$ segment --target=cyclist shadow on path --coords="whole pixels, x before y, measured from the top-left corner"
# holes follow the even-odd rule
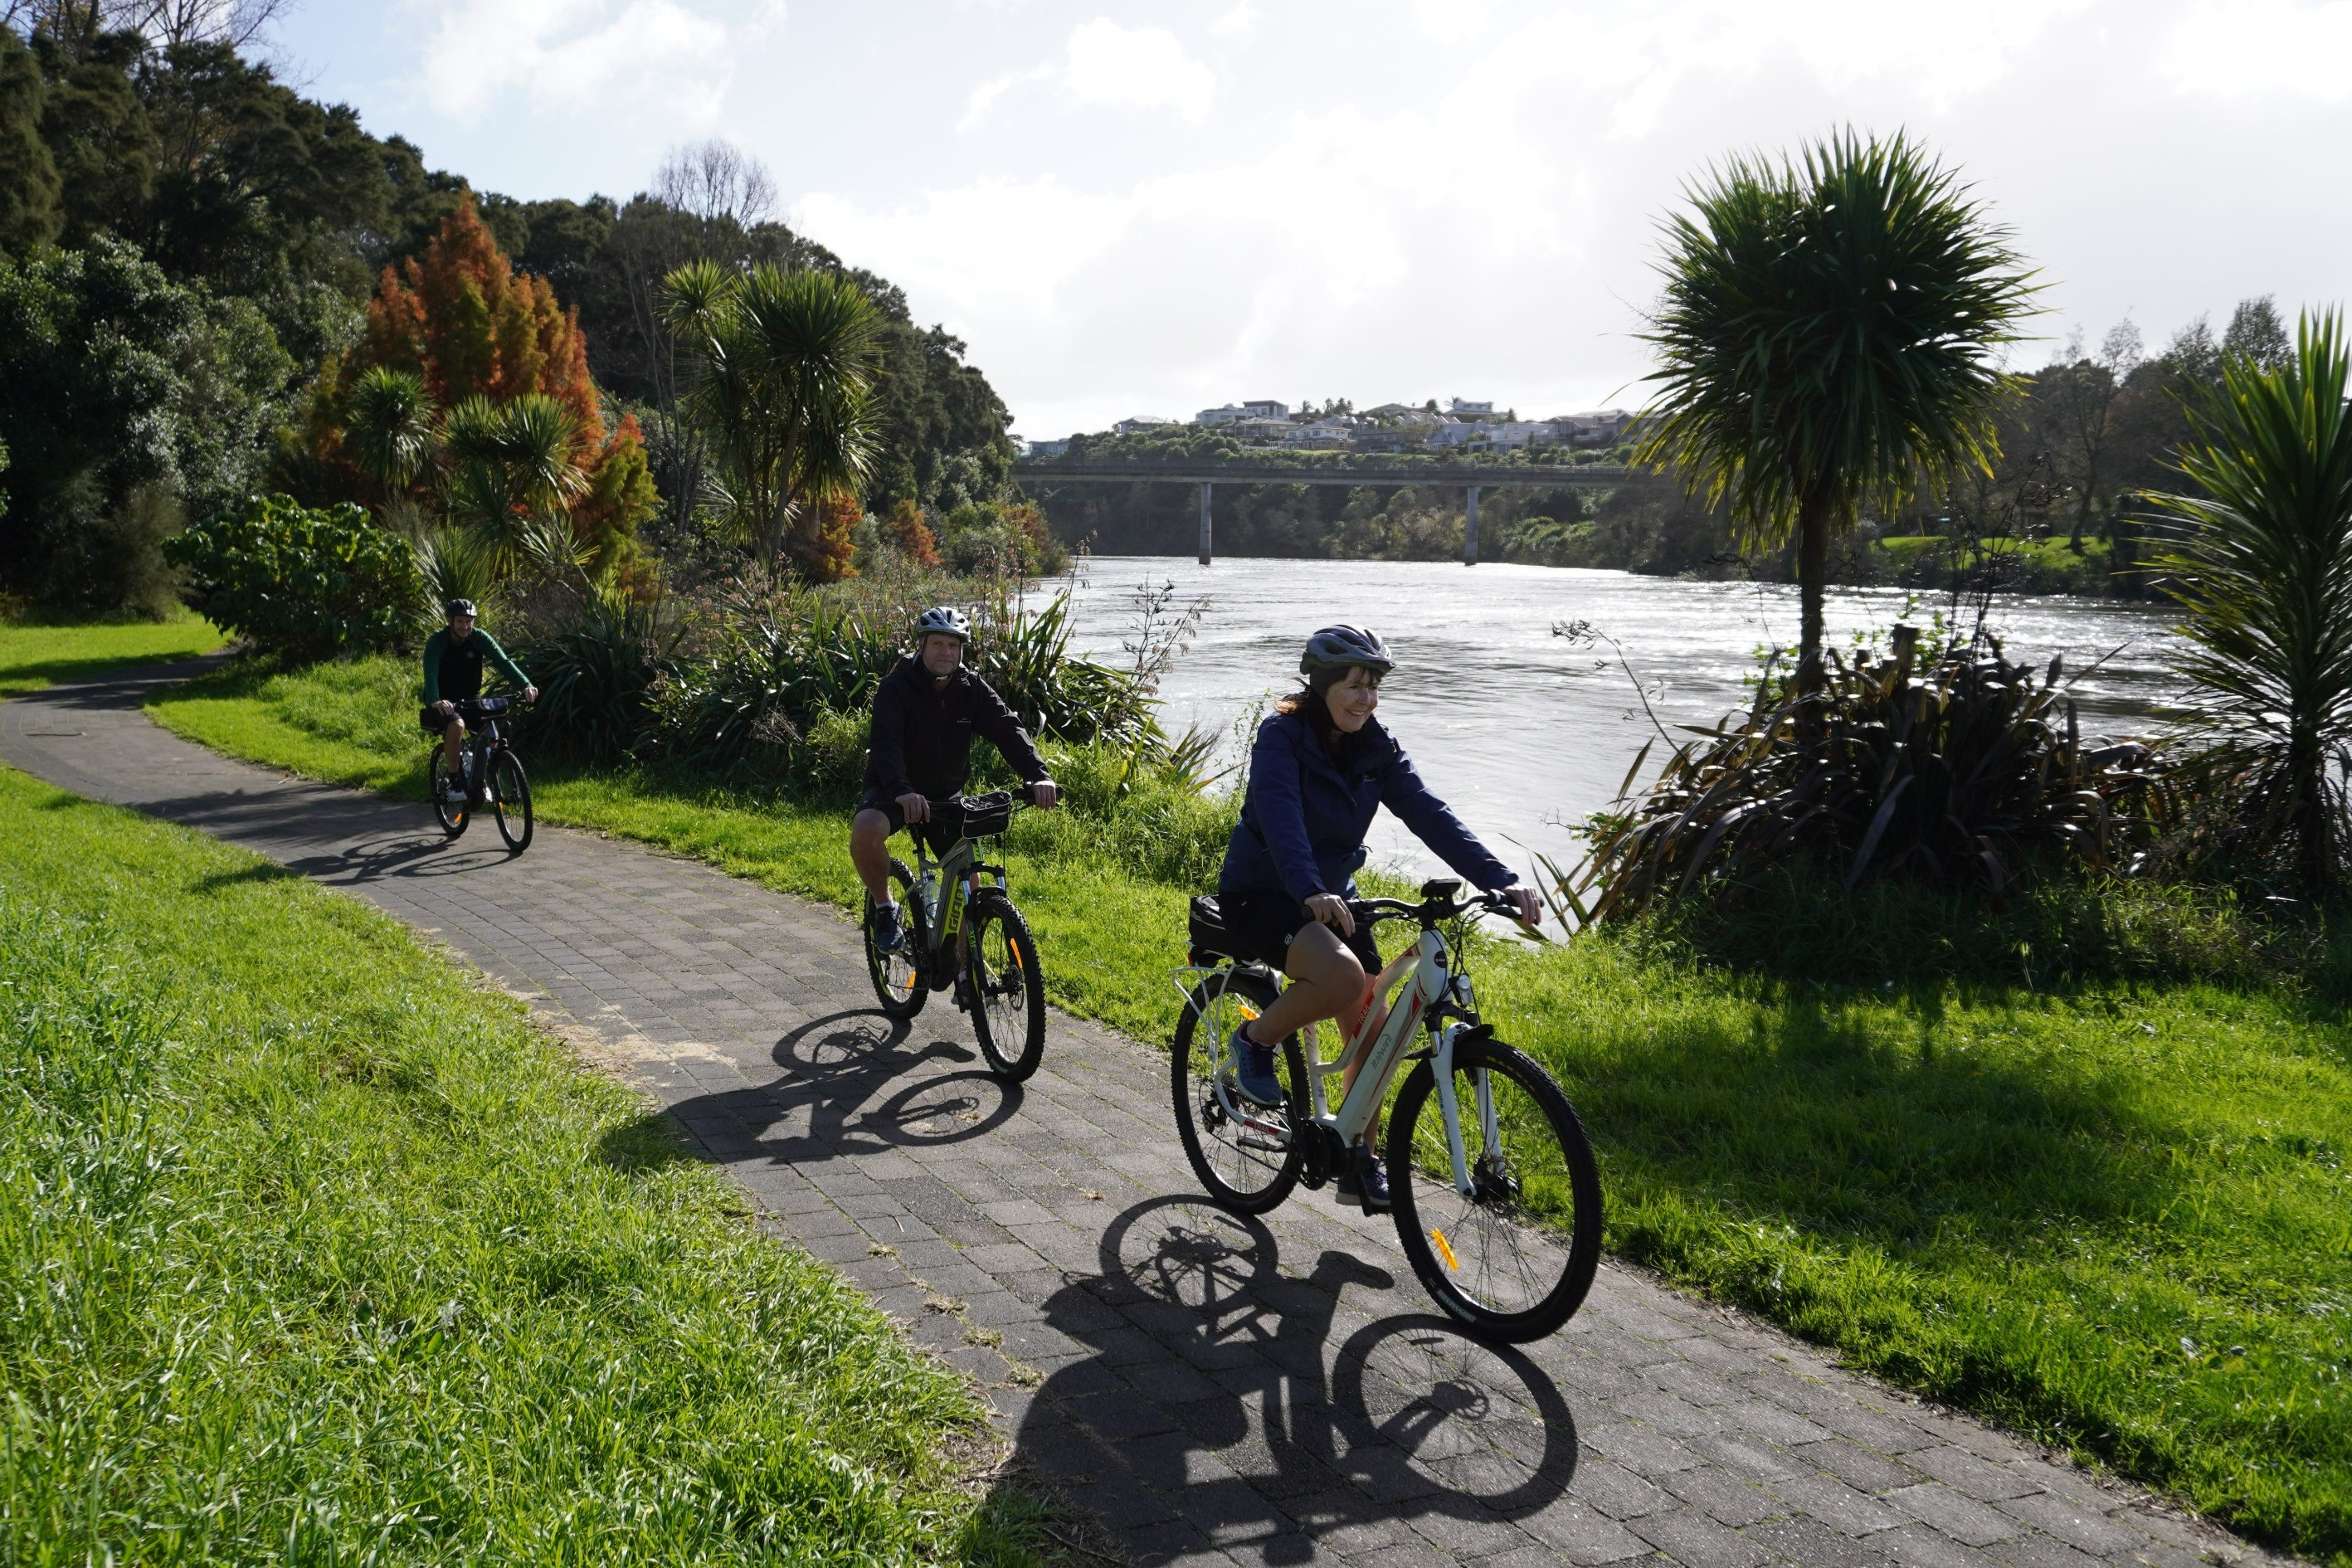
[[[978,1054],[967,1044],[918,1035],[915,1026],[867,1010],[847,1010],[815,1019],[782,1037],[772,1054],[782,1075],[772,1084],[680,1101],[670,1111],[691,1127],[703,1119],[732,1120],[758,1140],[761,1158],[798,1166],[907,1147],[956,1143],[984,1136],[1016,1115],[1024,1100],[1022,1086],[1004,1084],[979,1067],[901,1080],[929,1065],[976,1063]]]
[[[1146,1557],[1179,1554],[1191,1536],[1169,1521],[1181,1518],[1221,1548],[1243,1546],[1269,1563],[1299,1562],[1417,1521],[1430,1538],[1463,1546],[1559,1500],[1574,1475],[1579,1447],[1574,1421],[1556,1384],[1520,1351],[1480,1344],[1436,1315],[1412,1311],[1362,1322],[1334,1346],[1344,1289],[1388,1293],[1397,1283],[1389,1272],[1339,1251],[1324,1250],[1303,1277],[1282,1273],[1276,1240],[1263,1224],[1186,1197],[1160,1197],[1137,1205],[1114,1218],[1102,1237],[1099,1273],[1060,1289],[1044,1304],[1045,1320],[1095,1352],[1054,1372],[1027,1410],[1015,1447]]]

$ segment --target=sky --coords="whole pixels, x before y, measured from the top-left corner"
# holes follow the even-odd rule
[[[429,163],[518,198],[632,195],[677,145],[720,136],[768,164],[793,226],[906,289],[915,316],[961,336],[1029,438],[1051,438],[1139,413],[1181,418],[1229,401],[1489,399],[1531,418],[1643,401],[1643,311],[1655,300],[1659,221],[1724,157],[1787,153],[1839,127],[1914,134],[1962,176],[2041,273],[2044,310],[2020,358],[2037,364],[2078,330],[2093,343],[2127,318],[2154,350],[2197,315],[2221,325],[2238,299],[2270,293],[2287,314],[2352,296],[2352,0],[1622,0],[1567,5],[1425,0],[1116,5],[1013,0],[305,0],[278,26],[271,48],[290,79],[421,145]]]

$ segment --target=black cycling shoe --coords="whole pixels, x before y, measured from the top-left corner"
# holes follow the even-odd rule
[[[878,952],[894,954],[903,947],[904,931],[898,909],[894,903],[874,905],[869,903],[867,914],[868,927]]]

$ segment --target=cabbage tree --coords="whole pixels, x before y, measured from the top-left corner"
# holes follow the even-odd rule
[[[760,561],[773,563],[795,522],[813,522],[817,502],[857,489],[868,473],[877,449],[872,389],[883,319],[866,294],[847,278],[824,269],[785,270],[765,263],[740,273],[705,260],[670,273],[665,286],[665,316],[688,360],[687,411],[716,447],[738,508],[751,523]]]
[[[1666,219],[1663,298],[1642,337],[1657,351],[1659,391],[1644,411],[1638,460],[1675,470],[1693,491],[1727,506],[1742,539],[1765,549],[1794,542],[1801,598],[1800,692],[1821,689],[1823,592],[1830,542],[1867,508],[1893,510],[1925,486],[1938,488],[1963,470],[1988,470],[1996,453],[1995,412],[2017,388],[1999,359],[2032,307],[2032,276],[1963,184],[1906,136],[1864,139],[1849,130],[1803,149],[1797,161],[1736,158],[1690,189],[1690,208]]]
[[[2352,409],[2347,409],[2347,349],[2340,318],[2332,311],[2300,321],[2294,352],[2269,367],[2248,354],[2224,356],[2220,387],[2190,410],[2193,438],[2177,463],[2189,491],[2155,496],[2168,549],[2156,563],[2185,616],[2177,629],[2189,646],[2177,666],[2199,689],[2227,737],[2200,760],[2242,816],[2238,827],[2254,844],[2286,859],[2306,896],[2321,897],[2339,884],[2347,849],[2346,773],[2352,758]]]

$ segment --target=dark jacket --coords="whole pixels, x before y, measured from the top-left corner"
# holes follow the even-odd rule
[[[1516,876],[1480,844],[1452,811],[1429,790],[1402,748],[1375,720],[1368,721],[1338,759],[1313,727],[1300,716],[1278,713],[1265,720],[1256,732],[1242,816],[1231,837],[1220,880],[1221,897],[1253,892],[1284,892],[1300,902],[1319,892],[1350,893],[1354,874],[1366,860],[1365,837],[1378,807],[1385,805],[1450,867],[1486,891],[1515,883]]]
[[[941,688],[915,656],[903,658],[878,685],[873,710],[866,775],[868,785],[887,798],[917,792],[937,799],[956,795],[970,778],[970,748],[975,733],[992,742],[1024,781],[1034,783],[1050,775],[1014,714],[982,679],[962,668]]]
[[[453,637],[445,626],[427,638],[423,653],[425,703],[429,707],[442,700],[464,700],[480,697],[483,668],[486,658],[518,689],[529,686],[530,681],[493,637],[478,625],[462,642]]]

